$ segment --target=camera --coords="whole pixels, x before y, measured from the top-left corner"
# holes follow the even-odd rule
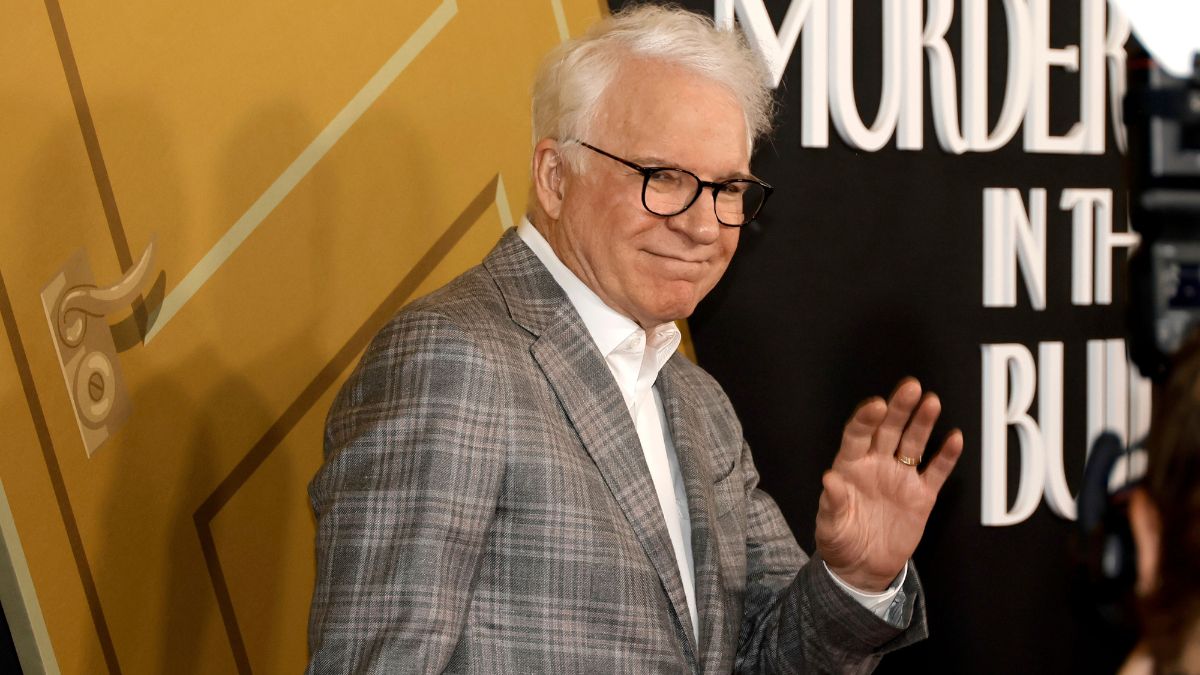
[[[1130,56],[1128,74],[1129,80],[1124,109],[1128,137],[1127,174],[1130,190],[1131,226],[1142,239],[1129,264],[1130,356],[1143,375],[1159,383],[1165,378],[1170,361],[1187,336],[1200,325],[1200,52],[1194,57],[1191,77],[1174,77],[1147,55]]]

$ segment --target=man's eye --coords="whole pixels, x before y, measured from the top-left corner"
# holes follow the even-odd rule
[[[747,189],[747,185],[742,182],[733,182],[725,184],[721,193],[725,193],[733,197],[740,197]]]
[[[664,171],[658,171],[650,174],[650,181],[657,184],[666,185],[679,182],[679,180],[674,172]]]

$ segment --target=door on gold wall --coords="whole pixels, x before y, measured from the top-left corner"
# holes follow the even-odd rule
[[[23,662],[42,672],[214,673],[299,671],[306,661],[306,618],[313,580],[313,524],[305,487],[320,463],[322,423],[333,396],[373,334],[398,308],[477,262],[521,213],[528,184],[528,93],[538,56],[600,15],[602,3],[564,0],[523,3],[458,0],[340,3],[81,3],[64,0],[12,0],[0,25],[0,351],[0,534],[11,563],[0,584]]]

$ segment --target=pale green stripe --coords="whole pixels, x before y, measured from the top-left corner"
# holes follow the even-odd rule
[[[560,39],[560,41],[565,41],[570,38],[570,34],[563,6],[561,0],[551,0],[551,2]]]
[[[506,230],[510,228],[514,227],[514,220],[511,212],[502,174],[497,174],[497,183],[495,200],[502,226],[502,230]]]
[[[7,619],[22,671],[27,675],[59,675],[60,671],[53,649],[8,500],[2,484],[0,482],[0,599]]]
[[[166,297],[146,335],[145,342],[149,343],[265,219],[374,103],[420,53],[440,32],[457,13],[456,0],[444,0],[432,14],[332,120],[311,143],[231,227]]]

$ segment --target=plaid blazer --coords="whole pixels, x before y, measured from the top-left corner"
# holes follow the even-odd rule
[[[317,573],[309,626],[310,672],[595,673],[862,672],[872,670],[882,653],[925,637],[924,610],[915,569],[909,568],[902,632],[856,603],[801,551],[773,501],[756,487],[759,478],[732,407],[716,381],[678,354],[662,369],[658,382],[685,485],[691,518],[700,636],[694,638],[677,564],[635,428],[605,361],[564,293],[526,245],[510,229],[482,264],[398,313],[375,338],[328,414],[324,464],[309,487],[317,524]]]

